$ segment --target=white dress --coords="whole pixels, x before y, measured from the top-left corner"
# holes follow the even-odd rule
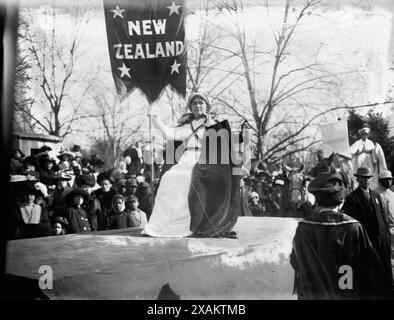
[[[173,165],[162,177],[156,197],[152,213],[148,223],[144,227],[143,233],[155,237],[185,237],[191,235],[190,226],[191,219],[189,210],[188,195],[191,182],[192,171],[194,166],[198,161],[201,153],[201,143],[205,130],[204,122],[205,118],[193,121],[180,127],[168,129],[166,133],[167,139],[183,141],[188,149],[184,151],[177,164]]]
[[[378,177],[379,173],[383,170],[387,170],[387,166],[382,148],[379,144],[375,143],[368,139],[365,140],[359,139],[350,147],[350,153],[352,154],[353,164],[353,168],[354,172],[357,172],[357,169],[361,167],[367,167],[371,169],[373,176],[370,181],[370,188],[375,190],[378,186]]]

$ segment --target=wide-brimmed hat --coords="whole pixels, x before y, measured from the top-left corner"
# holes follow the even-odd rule
[[[33,184],[36,182],[32,181],[26,181],[20,185],[16,191],[16,193],[18,196],[31,195],[40,196],[44,196],[44,194]]]
[[[70,174],[65,171],[57,171],[56,173],[55,171],[54,178],[55,180],[70,181],[72,178]]]
[[[25,177],[26,175],[26,180],[31,181],[38,181],[40,180],[40,176],[39,172],[31,170],[28,170],[24,172]]]
[[[88,192],[83,189],[79,188],[75,189],[74,189],[67,194],[65,198],[65,203],[68,205],[72,205],[73,203],[74,196],[81,195],[84,199],[85,204],[90,198],[90,196]]]
[[[358,132],[360,135],[365,134],[369,134],[370,132],[370,128],[367,126],[365,126],[359,130],[358,131]]]
[[[393,177],[391,171],[387,170],[383,170],[385,171],[380,172],[378,176],[378,179],[393,179]]]
[[[371,178],[373,175],[371,169],[366,167],[360,167],[356,170],[358,171],[354,174],[356,177],[366,177]]]
[[[308,187],[308,191],[313,194],[319,193],[321,192],[331,194],[335,193],[340,192],[343,190],[343,181],[342,176],[336,173],[322,173],[318,175],[309,183]]]
[[[60,216],[56,216],[51,219],[52,224],[59,223],[64,227],[68,227],[69,225],[68,220],[65,218]]]
[[[72,152],[65,150],[60,150],[58,155],[56,156],[61,160],[64,156],[68,156],[70,159],[75,157],[75,154]]]
[[[96,183],[95,179],[92,175],[88,174],[82,174],[76,178],[76,183],[78,186],[87,185],[91,187],[94,187]]]
[[[43,145],[39,150],[39,152],[43,152],[52,151],[52,148],[46,145]]]

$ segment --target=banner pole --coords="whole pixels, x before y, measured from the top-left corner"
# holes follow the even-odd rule
[[[152,106],[150,103],[148,107],[149,125],[149,138],[150,144],[151,164],[151,183],[150,181],[152,196],[154,193],[154,155],[153,138],[152,129],[153,131],[152,120]],[[151,199],[151,203],[153,206],[153,195]]]

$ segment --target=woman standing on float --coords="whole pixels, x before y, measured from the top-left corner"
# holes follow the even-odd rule
[[[216,200],[225,202],[223,208],[220,204],[217,208],[210,209],[212,201],[209,197],[212,192],[204,187],[201,178],[206,174],[207,170],[214,170],[211,175],[219,176],[220,187],[227,181],[231,184],[231,178],[227,177],[220,180],[223,170],[230,173],[230,169],[220,165],[214,168],[210,165],[195,168],[201,155],[206,128],[214,125],[221,127],[221,123],[213,122],[209,114],[211,107],[207,97],[200,93],[194,93],[189,98],[187,106],[191,113],[185,115],[177,122],[181,123],[176,128],[168,128],[157,116],[153,116],[153,123],[167,140],[182,141],[184,151],[174,165],[162,175],[156,197],[153,210],[148,224],[144,226],[143,234],[158,237],[186,237],[193,234],[197,236],[223,236],[223,232],[228,232],[236,222],[237,214],[232,213],[230,218],[226,219],[225,214],[229,211],[231,192],[226,196]],[[220,219],[216,219],[215,215],[220,215]],[[228,124],[227,120],[222,123]],[[202,170],[206,173],[201,174]],[[220,220],[220,223],[214,222]]]

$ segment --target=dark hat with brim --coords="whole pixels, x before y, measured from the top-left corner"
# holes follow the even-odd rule
[[[75,145],[72,147],[72,151],[74,152],[78,152],[82,151],[81,146],[79,145]]]
[[[366,167],[360,167],[354,175],[357,177],[364,177],[371,178],[373,175],[371,169]]]
[[[51,221],[53,223],[51,224],[59,223],[64,227],[68,227],[69,224],[66,218],[58,216],[54,217],[53,217]]]
[[[81,195],[84,199],[85,204],[90,198],[90,196],[88,192],[80,188],[76,188],[78,189],[74,189],[67,194],[65,198],[65,203],[68,205],[72,205],[73,203],[74,196]]]
[[[342,191],[344,187],[343,186],[343,181],[342,177],[338,174],[334,173],[322,173],[318,175],[309,183],[308,187],[308,191],[313,194],[320,193],[327,193],[329,194],[338,193]]]
[[[87,185],[91,187],[94,187],[96,183],[95,180],[95,179],[92,175],[88,174],[82,174],[76,178],[76,184],[79,186]]]
[[[112,183],[114,183],[114,181],[110,172],[105,172],[101,173],[97,176],[97,180],[98,184],[102,184],[100,183],[104,180],[107,180],[111,182]]]
[[[72,179],[71,175],[64,171],[57,171],[56,173],[55,171],[54,178],[55,180],[60,181],[58,180],[65,181],[70,181]]]
[[[41,152],[53,151],[52,150],[52,148],[46,145],[44,145],[38,150]]]
[[[64,156],[68,156],[70,159],[75,157],[75,154],[71,152],[67,151],[64,151],[60,153],[57,156],[57,158],[61,159],[59,160],[63,159]]]
[[[38,189],[34,187],[34,182],[28,181],[24,182],[26,183],[21,184],[17,191],[17,193],[19,196],[30,195],[35,195],[36,197],[41,195],[42,197],[42,194]]]

